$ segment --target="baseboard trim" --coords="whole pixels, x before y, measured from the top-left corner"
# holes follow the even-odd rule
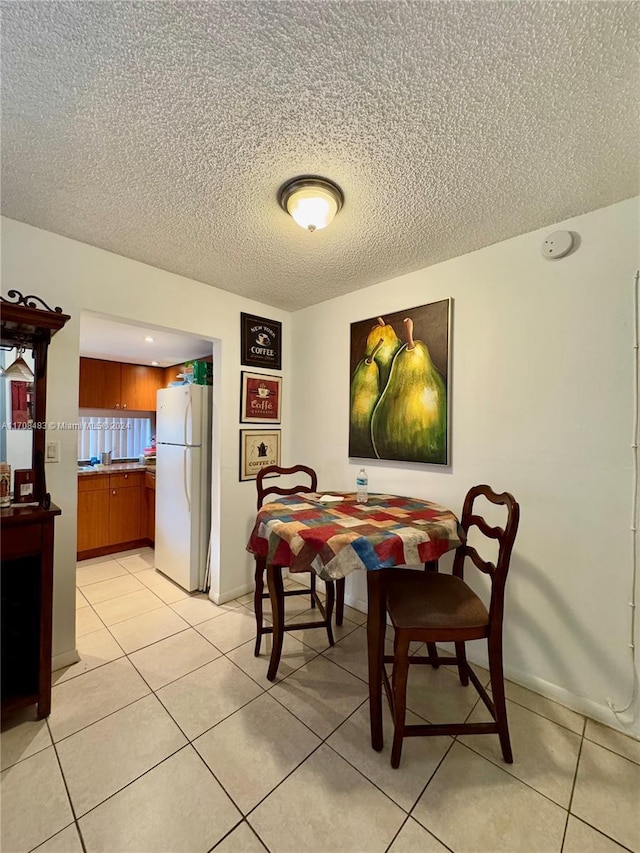
[[[76,648],[52,657],[52,671],[54,671],[72,665],[80,660],[80,656]]]
[[[210,590],[209,597],[215,604],[220,605],[224,604],[242,595],[253,592],[254,588],[254,582],[249,582],[227,591],[223,593],[215,593]]]
[[[129,542],[119,543],[115,545],[104,546],[79,552],[77,552],[76,559],[80,561],[96,557],[105,556],[110,554],[142,547],[153,547],[153,541],[147,538],[141,538]]]

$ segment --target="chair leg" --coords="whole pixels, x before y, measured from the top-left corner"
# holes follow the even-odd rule
[[[311,608],[316,608],[315,591],[316,593],[316,574],[312,571],[310,575],[310,599],[311,605],[310,603]]]
[[[501,637],[496,639],[490,637],[488,643],[488,651],[491,687],[496,716],[499,737],[503,755],[504,761],[509,764],[513,763],[513,758],[508,727],[504,684]]]
[[[398,768],[400,763],[405,728],[406,712],[406,695],[409,664],[408,654],[409,648],[409,634],[397,629],[394,639],[394,658],[392,676],[392,681],[394,721],[394,735],[391,756],[391,764],[392,768]]]
[[[455,645],[456,655],[458,662],[458,670],[460,682],[463,686],[467,686],[469,682],[468,672],[467,671],[466,648],[464,642],[456,642]]]
[[[268,681],[274,681],[278,670],[282,649],[284,633],[284,587],[281,567],[268,565],[267,570],[267,575],[273,622],[273,641],[271,655],[267,675]]]
[[[334,639],[332,629],[332,619],[335,597],[335,591],[334,582],[331,581],[326,583],[325,587],[326,591],[325,609],[326,627],[328,638],[331,647],[334,645]]]
[[[345,582],[345,578],[340,578],[335,581],[336,587],[336,625],[340,627],[343,623],[344,611]]]
[[[254,602],[254,609],[256,621],[256,637],[254,653],[256,657],[260,654],[263,620],[263,610],[262,597],[264,589],[264,579],[265,563],[264,558],[258,557],[256,559],[255,579]]]
[[[437,647],[435,643],[427,643],[428,654],[431,664],[434,669],[438,669],[440,664],[439,665],[438,658]]]

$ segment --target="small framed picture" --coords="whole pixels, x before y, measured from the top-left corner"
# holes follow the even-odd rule
[[[242,371],[241,378],[241,403],[240,422],[245,423],[280,423],[281,417],[281,397],[282,377]]]
[[[33,469],[16,469],[14,473],[14,494],[13,503],[31,503],[35,501],[35,482]]]
[[[282,336],[282,323],[241,312],[241,364],[253,367],[281,370],[282,366],[281,344]]]
[[[240,481],[255,479],[258,473],[262,468],[272,465],[280,465],[280,434],[281,430],[240,430]]]

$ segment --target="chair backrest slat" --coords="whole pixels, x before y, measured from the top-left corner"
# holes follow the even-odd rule
[[[483,559],[478,552],[473,546],[466,545],[466,556],[469,557],[479,570],[486,574],[493,576],[496,569],[496,565]]]
[[[289,496],[300,492],[309,493],[317,491],[317,475],[315,471],[308,466],[298,465],[288,468],[273,465],[267,466],[259,471],[256,479],[257,491],[257,508],[260,509],[266,496],[270,494],[275,494],[283,496]],[[263,482],[266,477],[276,474],[281,475],[291,475],[299,473],[304,474],[309,477],[310,483],[306,483],[289,487],[285,487],[276,485],[267,487],[264,487]]]

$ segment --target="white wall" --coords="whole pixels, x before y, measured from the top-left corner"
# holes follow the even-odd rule
[[[216,340],[214,347],[214,403],[217,419],[213,429],[219,453],[220,471],[213,488],[214,506],[219,508],[219,551],[213,553],[220,570],[212,569],[212,597],[219,602],[253,588],[253,562],[245,548],[255,510],[255,482],[238,482],[240,359],[240,311],[283,321],[283,374],[287,377],[291,358],[289,314],[205,285],[3,217],[2,222],[2,291],[15,288],[23,293],[33,293],[72,316],[69,322],[52,340],[49,357],[47,421],[76,422],[78,417],[79,331],[80,313],[85,309]],[[56,523],[54,608],[54,666],[74,660],[75,636],[75,568],[77,492],[77,434],[73,431],[48,433],[46,438],[61,441],[61,463],[47,465],[47,485],[53,500],[64,512]],[[283,382],[283,458],[288,453],[289,382]]]
[[[450,467],[366,461],[370,489],[427,498],[459,511],[468,487],[483,482],[513,493],[521,504],[521,521],[507,589],[505,648],[507,672],[513,679],[622,729],[640,734],[640,722],[618,721],[605,705],[608,696],[619,706],[628,702],[633,682],[629,647],[631,563],[632,424],[633,406],[632,296],[634,275],[638,264],[638,200],[629,200],[559,224],[579,235],[579,248],[563,260],[549,261],[541,257],[541,242],[555,227],[546,228],[298,312],[293,315],[293,419],[291,461],[304,461],[317,469],[321,489],[352,489],[361,460],[348,460],[349,345],[350,322],[453,297],[452,451]],[[351,600],[364,604],[366,593],[364,573],[355,573],[347,583]]]

